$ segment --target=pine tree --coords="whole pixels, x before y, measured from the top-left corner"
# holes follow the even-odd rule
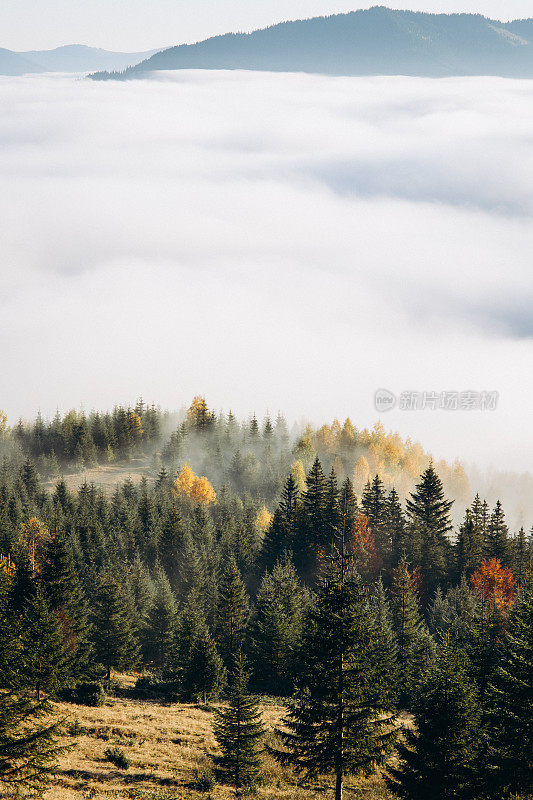
[[[394,708],[397,702],[399,689],[399,678],[398,647],[397,638],[393,628],[393,622],[391,608],[381,578],[377,582],[371,597],[371,609],[372,619],[375,631],[374,639],[376,655],[376,661],[380,666],[380,672],[384,704],[389,708]]]
[[[299,527],[294,552],[295,562],[301,574],[305,576],[311,584],[315,580],[322,557],[329,547],[335,533],[328,524],[326,508],[327,502],[328,486],[319,460],[317,456],[306,478],[306,490],[303,494],[301,512],[299,516]]]
[[[242,647],[249,615],[249,603],[245,588],[235,560],[232,556],[229,560],[221,580],[218,614],[218,640],[220,652],[227,667],[231,667],[234,656]]]
[[[102,576],[93,599],[93,642],[96,656],[106,668],[109,681],[112,668],[120,669],[133,668],[138,661],[139,651],[138,643],[134,634],[135,626],[131,608],[126,594],[112,574],[108,573]]]
[[[265,569],[271,570],[279,557],[285,550],[292,551],[294,548],[297,529],[297,519],[299,503],[299,493],[293,475],[289,474],[283,489],[279,506],[266,533],[262,546],[261,563]]]
[[[391,565],[395,567],[400,561],[403,555],[407,555],[407,547],[406,522],[399,498],[398,494],[393,486],[385,501],[384,518],[384,525],[391,543]]]
[[[68,675],[68,666],[66,648],[66,643],[58,617],[51,609],[41,589],[39,587],[36,594],[29,602],[24,610],[22,617],[21,658],[21,670],[24,682],[35,689],[37,702],[41,702],[41,694],[42,690],[52,693],[57,690]]]
[[[145,663],[149,664],[156,672],[160,673],[164,671],[173,641],[176,622],[176,603],[167,576],[159,564],[156,569],[153,600],[147,615],[146,624],[143,639],[143,654]]]
[[[214,734],[222,755],[215,758],[215,762],[225,780],[237,790],[253,786],[259,781],[261,774],[261,754],[263,749],[262,742],[265,732],[257,701],[247,693],[248,676],[245,671],[243,655],[239,652],[236,656],[232,673],[231,686],[227,706],[215,711]]]
[[[48,787],[50,778],[55,772],[57,758],[66,748],[59,744],[61,723],[52,719],[52,709],[48,701],[35,702],[23,695],[18,695],[12,690],[0,693],[0,787],[7,789],[16,797],[21,793],[40,794]]]
[[[509,545],[508,538],[508,528],[505,521],[505,516],[501,502],[498,500],[491,515],[487,533],[485,558],[498,558],[503,566],[508,566]]]
[[[179,617],[174,643],[164,677],[175,683],[181,697],[186,701],[200,698],[205,702],[209,699],[216,699],[225,684],[226,671],[203,617],[203,611],[196,593],[192,593]]]
[[[402,559],[398,568],[394,571],[391,592],[391,609],[394,630],[397,638],[400,700],[402,704],[409,704],[414,694],[415,688],[428,659],[431,655],[432,647],[430,637],[425,629],[421,618],[417,593],[415,587],[413,577],[408,570],[406,561]]]
[[[342,551],[330,561],[330,566],[319,589],[317,601],[307,624],[302,645],[298,692],[290,703],[283,730],[277,732],[285,748],[274,752],[275,757],[282,763],[292,764],[296,770],[311,777],[319,774],[334,773],[336,782],[335,799],[342,800],[344,775],[368,774],[384,760],[393,735],[389,710],[382,691],[380,668],[375,656],[375,630],[360,577],[348,567],[346,553]]]
[[[442,483],[431,463],[421,477],[421,481],[407,500],[406,506],[409,519],[416,527],[421,537],[421,570],[427,592],[431,594],[438,584],[442,584],[446,580],[449,557],[451,546],[447,536],[452,529],[449,513],[453,502],[445,498]]]
[[[387,503],[383,483],[377,474],[372,481],[367,483],[362,498],[362,505],[363,511],[369,522],[372,534],[382,561],[386,564],[390,562],[392,551],[392,543],[386,523],[387,513]]]
[[[503,645],[503,656],[490,681],[487,696],[490,742],[489,761],[492,768],[485,773],[486,789],[492,797],[506,797],[511,793],[529,793],[533,785],[533,587],[530,582],[520,593],[511,614]]]
[[[467,675],[461,654],[454,650],[446,637],[435,664],[431,666],[420,687],[413,705],[416,730],[404,729],[405,744],[398,744],[399,765],[395,767],[389,766],[387,783],[395,796],[409,800],[472,800],[475,796],[474,789],[475,777],[479,768],[481,712],[475,686]]]
[[[483,559],[484,543],[483,533],[480,524],[476,520],[470,509],[466,509],[464,521],[459,530],[459,535],[455,546],[456,554],[456,576],[459,577],[464,574],[468,576],[472,574],[480,565]]]
[[[68,675],[74,679],[80,679],[87,667],[91,651],[89,613],[88,604],[77,574],[71,553],[64,535],[60,533],[52,537],[46,551],[41,576],[41,583],[45,597],[51,609],[61,622]]]
[[[518,533],[510,543],[511,547],[510,554],[511,567],[516,580],[517,587],[522,587],[531,576],[532,566],[531,554],[524,528],[522,526]]]
[[[267,573],[263,579],[257,598],[256,608],[250,624],[248,639],[248,646],[254,678],[254,686],[260,691],[277,695],[289,693],[293,687],[295,667],[295,656],[301,640],[305,613],[308,603],[308,595],[301,585],[290,557],[286,554],[275,566],[271,574]]]

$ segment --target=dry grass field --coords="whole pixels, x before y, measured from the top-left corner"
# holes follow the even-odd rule
[[[212,733],[212,712],[198,706],[179,704],[165,705],[144,701],[136,701],[110,697],[100,709],[62,703],[57,704],[59,712],[65,719],[65,741],[73,747],[61,757],[58,772],[51,789],[45,795],[46,800],[110,800],[184,800],[203,799],[221,800],[235,797],[230,787],[218,785],[211,791],[200,791],[194,786],[197,775],[210,768],[209,754],[215,752],[215,743]],[[310,800],[333,797],[333,781],[323,780],[309,785],[286,770],[282,770],[268,754],[264,760],[264,785],[258,789],[255,797],[262,800]],[[379,775],[365,781],[348,781],[346,796],[368,800],[388,800],[389,796]],[[118,769],[106,759],[105,752],[108,747],[120,747],[132,762],[127,770]],[[279,722],[283,713],[283,706],[266,704],[262,708],[265,725],[270,732]]]
[[[94,468],[87,469],[81,472],[64,474],[63,477],[69,490],[76,491],[85,483],[102,487],[109,496],[117,485],[129,479],[137,486],[145,475],[148,479],[152,473],[153,461],[148,457],[139,457],[127,462],[119,462],[106,465],[100,465]],[[53,491],[58,479],[51,479],[43,483],[44,487]]]

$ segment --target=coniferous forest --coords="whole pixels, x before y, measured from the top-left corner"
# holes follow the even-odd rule
[[[269,784],[264,763],[273,762],[299,787],[324,779],[320,797],[370,796],[353,790],[353,780],[380,774],[385,797],[413,800],[474,800],[533,797],[533,537],[522,527],[514,531],[501,502],[490,504],[471,485],[460,463],[434,462],[421,446],[377,426],[363,431],[350,422],[291,430],[283,417],[239,420],[231,413],[217,413],[197,396],[184,414],[170,414],[142,402],[107,413],[74,413],[8,426],[3,416],[0,437],[0,679],[0,786],[8,795],[53,791],[61,757],[76,744],[58,707],[97,707],[113,696],[152,703],[154,709],[185,703],[212,710],[216,747],[209,753],[210,767],[195,780],[199,795],[216,797],[221,785],[238,795],[285,796]],[[98,470],[140,463],[143,473],[105,486],[98,484]],[[263,719],[264,705],[275,702],[284,708],[280,722],[271,730]],[[106,759],[127,771],[129,758],[122,748],[107,747]],[[132,678],[125,686],[117,678],[125,673]]]

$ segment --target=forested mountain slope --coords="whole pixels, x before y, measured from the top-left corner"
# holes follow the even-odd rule
[[[404,75],[440,77],[454,75],[498,75],[512,77],[533,77],[533,19],[504,23],[473,14],[432,14],[375,7],[346,14],[288,22],[250,33],[229,33],[190,45],[181,45],[164,50],[119,75],[100,74],[92,77],[103,79],[111,77],[131,78],[142,77],[156,70],[194,69],[235,69],[322,73],[336,75]]]

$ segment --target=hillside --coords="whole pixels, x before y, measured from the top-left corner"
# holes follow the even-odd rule
[[[37,64],[33,63],[22,55],[6,49],[0,48],[0,75],[11,76],[19,76],[25,74],[43,71]]]
[[[511,77],[533,77],[533,20],[523,20],[505,24],[472,14],[432,14],[390,10],[382,6],[345,14],[288,22],[250,33],[230,33],[190,45],[176,46],[163,51],[127,70],[122,75],[98,74],[91,77],[97,79],[142,77],[156,70],[197,69],[238,69],[319,73],[335,75],[356,75],[395,74],[438,77],[457,75],[497,75]]]
[[[0,75],[9,75],[18,76],[30,73],[57,72],[86,72],[98,70],[122,70],[152,55],[155,51],[150,51],[135,53],[114,52],[84,45],[73,44],[59,47],[51,50],[19,52],[0,49]]]

